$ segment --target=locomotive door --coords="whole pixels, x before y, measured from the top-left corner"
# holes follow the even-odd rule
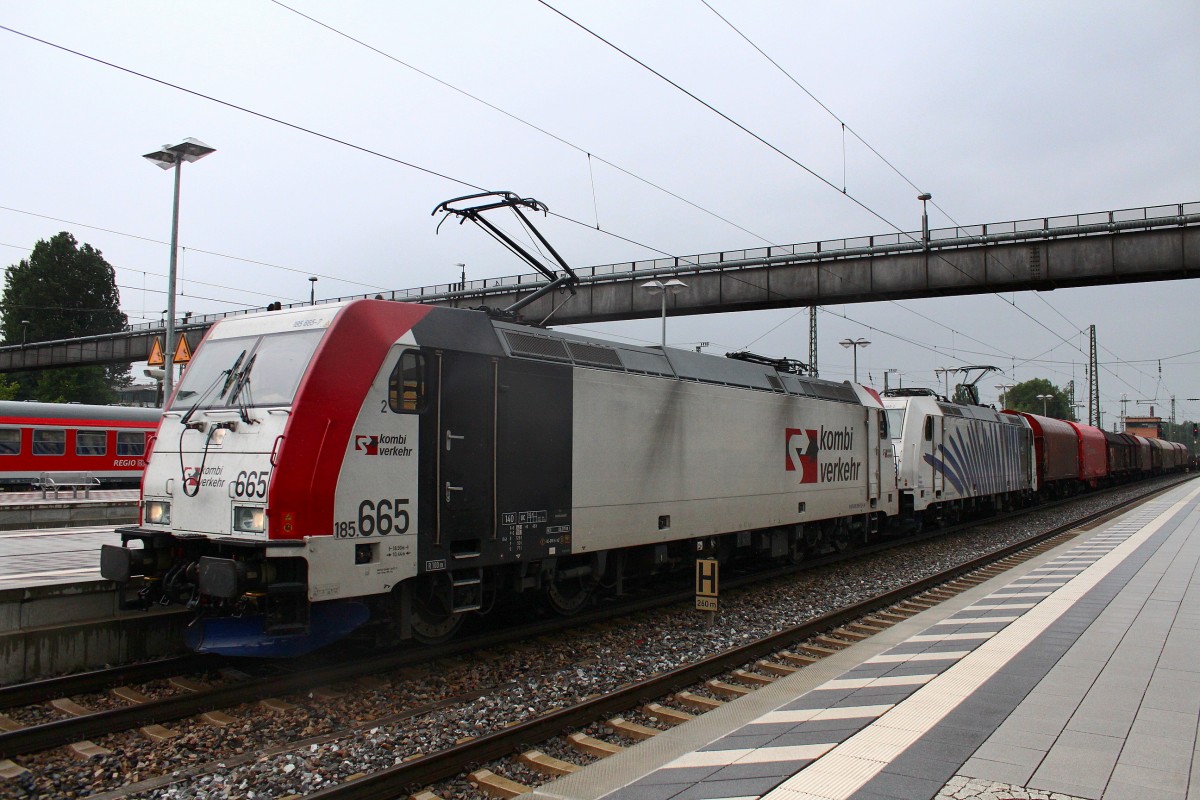
[[[868,499],[873,507],[880,495],[880,489],[881,477],[880,472],[881,450],[887,440],[879,438],[884,430],[881,424],[884,411],[880,410],[868,409],[866,423],[866,455],[865,462],[868,480]]]
[[[483,539],[494,535],[495,438],[497,385],[496,380],[497,363],[494,359],[470,354],[443,351],[436,355],[436,379],[438,388],[437,441],[437,526],[435,542],[448,546],[458,540],[460,548],[467,549],[466,540],[475,540],[481,544]]]
[[[932,445],[932,452],[936,460],[940,461],[945,458],[945,417],[940,415],[932,418],[934,423],[934,439]],[[934,467],[932,476],[933,496],[940,499],[945,487],[945,472]]]

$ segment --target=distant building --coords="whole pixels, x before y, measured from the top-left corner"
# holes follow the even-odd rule
[[[1162,438],[1162,418],[1154,416],[1147,417],[1125,417],[1125,433],[1142,436],[1148,438],[1157,439]]]
[[[120,404],[125,406],[148,407],[156,407],[160,406],[159,395],[159,386],[156,382],[148,384],[136,384],[116,389]]]

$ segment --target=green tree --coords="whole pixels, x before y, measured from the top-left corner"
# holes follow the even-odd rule
[[[50,239],[37,241],[28,259],[7,268],[0,317],[0,329],[5,345],[80,337],[120,331],[127,327],[127,318],[119,309],[120,297],[115,282],[115,271],[98,250],[85,243],[81,247],[69,232],[60,232]],[[8,378],[17,385],[16,398],[56,402],[108,403],[116,400],[114,388],[130,383],[128,364],[111,367],[83,367],[12,373]]]
[[[1046,379],[1036,378],[1015,385],[1005,393],[1005,406],[1011,409],[1061,419],[1075,420],[1074,410],[1071,406],[1069,395]],[[1051,399],[1045,400],[1039,399],[1039,395],[1051,395]]]

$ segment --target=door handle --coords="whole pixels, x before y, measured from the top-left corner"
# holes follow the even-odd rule
[[[462,491],[465,489],[460,486],[454,486],[447,482],[445,484],[445,501],[448,505],[451,499],[451,492],[457,492]]]
[[[445,433],[445,451],[451,451],[451,440],[462,440],[467,437],[460,435],[454,435],[448,428]]]

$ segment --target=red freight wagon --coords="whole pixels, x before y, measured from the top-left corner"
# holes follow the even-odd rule
[[[1108,475],[1107,454],[1107,442],[1104,431],[1098,428],[1085,424],[1073,422],[1066,422],[1077,432],[1080,469],[1078,478],[1093,488]]]
[[[1104,435],[1107,443],[1107,451],[1108,473],[1110,477],[1121,478],[1137,470],[1136,453],[1137,441],[1130,435],[1104,431]]]
[[[1142,473],[1149,473],[1152,469],[1152,459],[1151,452],[1152,448],[1149,439],[1145,437],[1137,435],[1132,435],[1136,442],[1136,451],[1135,466],[1138,471]]]
[[[1080,474],[1078,435],[1074,428],[1065,421],[1024,412],[1007,411],[1003,413],[1020,415],[1026,419],[1034,433],[1037,491],[1045,491],[1053,484],[1060,481],[1077,481]]]

